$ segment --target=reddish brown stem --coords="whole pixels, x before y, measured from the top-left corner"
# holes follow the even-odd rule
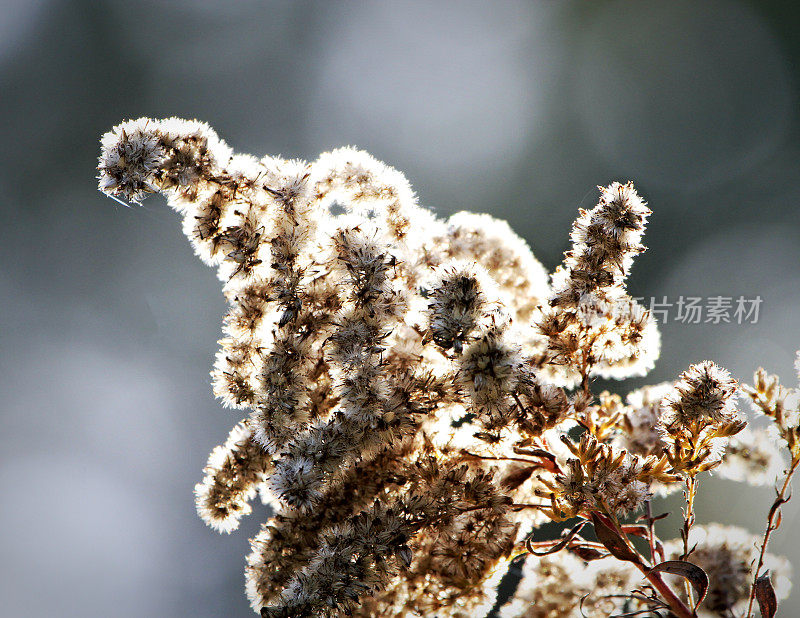
[[[653,586],[661,595],[678,618],[695,618],[696,614],[675,594],[663,580],[658,573],[651,572],[643,563],[635,564]]]
[[[648,541],[650,552],[651,562],[654,566],[658,561],[656,555],[655,542],[654,521],[652,515],[652,510],[650,500],[646,500],[645,505],[648,529]]]
[[[686,507],[683,531],[683,551],[682,560],[687,560],[690,552],[689,545],[689,535],[692,527],[695,521],[694,504],[697,491],[698,481],[694,475],[691,475],[686,478],[686,487],[685,491]],[[687,579],[684,585],[690,604],[694,604],[693,588]]]
[[[755,581],[758,577],[764,562],[764,558],[769,540],[772,532],[778,527],[774,524],[780,510],[780,506],[790,499],[785,497],[790,485],[792,477],[800,464],[800,457],[793,457],[792,462],[782,486],[778,491],[776,500],[769,512],[768,519],[763,541],[761,545],[757,566],[754,573],[754,578],[749,597],[748,610],[746,616],[750,618],[752,614],[756,588],[755,587]]]
[[[696,613],[689,608],[673,591],[663,580],[659,572],[654,572],[641,560],[640,556],[614,520],[610,519],[610,524],[616,529],[618,534],[623,538],[637,557],[637,561],[633,563],[642,573],[645,577],[662,596],[673,613],[679,618],[696,618]]]

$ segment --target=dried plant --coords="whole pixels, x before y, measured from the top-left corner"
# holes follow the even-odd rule
[[[215,394],[228,407],[247,412],[222,445],[214,449],[195,492],[199,516],[218,531],[233,532],[258,493],[274,512],[252,541],[246,569],[246,591],[254,610],[264,616],[481,617],[495,605],[498,583],[513,561],[524,559],[522,582],[499,610],[503,618],[613,615],[752,616],[755,600],[766,617],[789,592],[788,563],[765,552],[800,460],[800,395],[761,371],[745,393],[771,422],[771,430],[749,428],[737,405],[740,388],[727,371],[706,360],[690,367],[673,383],[645,387],[622,397],[592,391],[592,377],[620,378],[645,375],[659,354],[660,340],[654,317],[628,294],[625,282],[634,258],[645,249],[641,241],[650,211],[630,183],[603,187],[596,207],[580,212],[571,232],[572,247],[550,279],[524,241],[503,222],[486,215],[458,213],[444,222],[420,206],[403,174],[350,147],[323,154],[315,163],[235,154],[207,125],[195,121],[138,119],[120,124],[102,138],[99,189],[126,204],[159,191],[182,216],[184,230],[200,259],[217,268],[229,307],[212,376]],[[768,483],[783,478],[761,542],[733,526],[694,526],[699,477],[712,469],[731,479]],[[686,502],[680,538],[663,542],[655,534],[650,498],[683,488]],[[568,521],[568,529],[559,539],[540,538],[542,523]]]

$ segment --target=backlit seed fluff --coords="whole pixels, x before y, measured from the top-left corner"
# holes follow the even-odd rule
[[[147,129],[152,121],[143,118],[119,125],[103,136],[102,140],[103,152],[98,164],[100,189],[109,194],[123,197],[133,202],[139,202],[146,194],[156,191],[158,187],[158,173],[166,156],[166,151],[156,133]]]
[[[241,517],[252,512],[249,502],[266,481],[272,468],[272,460],[253,440],[251,428],[245,423],[240,423],[234,427],[225,443],[212,451],[205,469],[206,477],[195,488],[196,504],[198,513],[207,524],[221,532],[229,533],[237,528]]]
[[[607,558],[587,563],[567,551],[544,557],[528,556],[522,565],[522,578],[513,596],[502,605],[498,614],[500,618],[606,618],[622,611],[627,601],[625,597],[639,585],[642,579],[641,574],[631,565]]]
[[[686,425],[705,419],[715,423],[731,422],[737,419],[736,403],[738,396],[738,387],[736,381],[732,379],[729,372],[710,361],[704,361],[691,367],[681,375],[673,390],[666,394],[662,400],[662,422],[667,425],[675,423]]]
[[[460,354],[466,342],[473,337],[473,331],[478,327],[480,322],[487,320],[494,307],[496,311],[498,293],[497,286],[485,270],[471,262],[451,262],[437,270],[436,277],[430,284],[428,312],[431,334],[435,343],[446,350],[452,349],[455,353]]]
[[[713,472],[723,478],[741,482],[745,482],[751,485],[770,486],[774,485],[782,474],[786,467],[779,441],[773,437],[772,433],[764,429],[755,429],[745,428],[729,440],[722,463]]]
[[[618,445],[633,454],[645,456],[654,454],[658,455],[663,447],[661,440],[661,436],[657,429],[657,425],[663,397],[671,390],[673,385],[667,382],[652,386],[647,386],[629,393],[626,399],[627,404],[622,425],[623,429],[617,441]]]
[[[500,581],[519,556],[536,548],[561,553],[525,559],[523,583],[501,613],[504,618],[605,616],[625,611],[664,613],[665,604],[685,618],[679,597],[664,595],[646,554],[625,563],[608,556],[610,547],[583,533],[559,542],[541,525],[574,517],[615,527],[630,541],[642,528],[625,522],[655,495],[721,463],[718,474],[762,479],[775,473],[778,460],[759,434],[741,433],[744,421],[735,408],[737,383],[710,361],[689,368],[675,385],[645,387],[622,398],[593,390],[595,376],[620,378],[647,373],[661,351],[656,319],[630,296],[626,283],[633,258],[644,251],[643,234],[650,212],[630,182],[601,188],[596,207],[580,212],[571,232],[572,246],[550,279],[523,238],[492,216],[460,212],[443,221],[421,205],[404,174],[351,146],[324,153],[312,162],[234,153],[206,124],[192,120],[143,118],[122,123],[103,136],[98,166],[100,190],[120,201],[136,202],[157,191],[182,218],[182,229],[200,259],[216,269],[227,306],[212,374],[213,394],[243,418],[210,457],[195,494],[199,517],[219,532],[235,531],[257,493],[271,506],[269,518],[250,541],[244,589],[254,612],[269,618],[484,618],[496,601]],[[765,374],[758,374],[756,387],[746,391],[755,407],[772,420],[781,443],[800,456],[794,389],[782,389]],[[748,584],[711,538],[707,571],[719,581],[733,571],[732,590],[714,584],[714,602],[746,596]],[[785,594],[783,574],[778,573],[779,597]],[[657,596],[629,596],[638,589]]]

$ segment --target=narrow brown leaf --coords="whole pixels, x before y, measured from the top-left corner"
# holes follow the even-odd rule
[[[638,517],[638,521],[650,521],[655,522],[669,517],[670,513],[668,512],[657,515],[649,517],[644,514]]]
[[[521,467],[514,469],[503,477],[501,481],[501,486],[508,490],[513,490],[517,488],[530,478],[537,467],[533,466],[529,466],[525,467]]]
[[[623,538],[612,526],[605,517],[597,513],[593,512],[591,516],[598,539],[609,551],[615,557],[621,560],[638,563],[642,562],[640,558],[628,545]]]
[[[567,551],[577,556],[583,560],[588,562],[608,557],[609,553],[600,551],[592,547],[584,545],[567,545]]]
[[[774,516],[776,511],[784,504],[788,502],[791,498],[791,496],[784,497],[778,496],[773,504],[770,509],[769,516],[770,520]]]
[[[755,595],[761,612],[762,618],[772,618],[776,615],[777,609],[777,598],[773,586],[769,577],[769,570],[755,580]]]
[[[527,549],[530,553],[537,556],[544,556],[555,553],[566,547],[575,536],[588,522],[586,521],[582,521],[575,526],[559,541],[554,545],[546,550],[538,552],[533,549],[532,540],[530,537],[526,542]]]
[[[662,571],[671,574],[680,576],[688,580],[697,593],[698,598],[694,609],[696,610],[705,597],[709,584],[708,576],[702,568],[692,563],[681,560],[669,560],[661,563],[653,567],[649,572],[657,572]]]
[[[621,531],[626,534],[647,538],[649,534],[649,530],[648,526],[644,525],[625,525],[621,527]]]
[[[522,447],[514,447],[514,452],[518,454],[535,457],[543,458],[548,460],[554,462],[556,461],[556,457],[551,453],[543,449],[530,447],[526,448]]]

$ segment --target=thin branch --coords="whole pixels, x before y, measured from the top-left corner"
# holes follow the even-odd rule
[[[683,553],[680,560],[687,560],[692,550],[689,549],[689,535],[692,527],[695,521],[694,502],[697,492],[698,482],[695,475],[691,474],[685,478],[686,486],[685,492],[686,506],[683,529],[681,533],[683,540]],[[684,583],[690,606],[694,606],[694,600],[693,591],[690,583],[686,580]]]
[[[754,573],[753,585],[750,591],[747,614],[747,618],[752,617],[753,605],[756,591],[755,582],[759,575],[764,562],[764,558],[766,551],[772,532],[778,528],[780,524],[780,507],[791,499],[791,492],[787,497],[787,491],[789,491],[792,477],[800,465],[800,457],[794,456],[783,484],[780,489],[776,491],[777,496],[769,511],[767,524],[762,544],[761,545],[757,566]]]

